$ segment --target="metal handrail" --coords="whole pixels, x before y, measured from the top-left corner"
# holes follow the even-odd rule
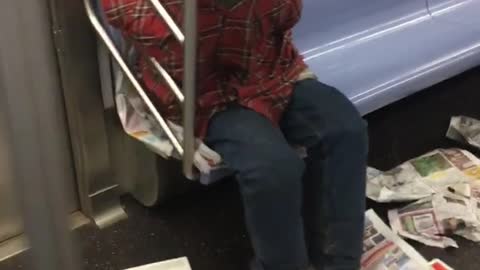
[[[177,98],[179,102],[183,104],[185,98],[184,95],[181,90],[170,75],[168,73],[158,62],[155,58],[151,57],[150,60],[153,65],[153,66],[162,77],[170,88]]]
[[[179,42],[183,44],[185,40],[185,37],[168,12],[159,1],[160,0],[149,0],[150,2],[154,7],[160,17],[162,17],[168,26]],[[190,3],[187,2],[195,2],[197,1],[193,1],[189,0],[191,1],[184,1],[188,3],[185,4],[187,7]]]
[[[183,159],[183,172],[186,177],[192,179],[194,175],[193,170],[193,164],[195,149],[194,124],[195,120],[195,112],[196,48],[197,14],[196,1],[185,1],[184,10],[185,16],[184,27],[189,38],[185,40],[184,36],[158,0],[150,0],[159,14],[166,22],[178,40],[184,44],[184,72],[183,93],[171,77],[161,65],[153,58],[150,59],[158,72],[163,78],[172,91],[183,106],[183,146],[170,128],[165,120],[158,111],[129,67],[126,60],[122,56],[100,21],[90,0],[84,0],[84,4],[89,20],[99,36],[106,46],[122,70],[131,82],[135,89],[171,142],[174,148]]]

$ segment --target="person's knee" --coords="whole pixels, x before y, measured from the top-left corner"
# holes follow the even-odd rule
[[[340,91],[332,87],[332,91],[338,92],[333,96],[336,101],[332,101],[332,103],[335,103],[337,108],[337,112],[329,121],[331,126],[330,130],[332,136],[343,137],[348,137],[362,141],[366,142],[368,134],[366,121],[364,120],[355,106],[347,97],[340,93]]]
[[[320,131],[319,133],[325,132],[326,136],[333,137],[349,136],[361,139],[366,138],[367,134],[366,122],[362,118],[359,112],[353,103],[339,90],[334,87],[312,80],[306,80],[299,89],[305,91],[299,91],[298,95],[301,95],[302,100],[308,100],[311,109],[309,121],[311,126]],[[317,91],[310,91],[314,89]]]
[[[326,145],[327,149],[333,150],[333,148],[342,149],[339,151],[348,151],[356,156],[361,156],[366,157],[368,152],[369,143],[367,126],[366,122],[359,116],[353,115],[353,116],[343,119],[338,124],[336,130],[333,131],[327,139],[326,141],[328,145]]]
[[[342,119],[340,120],[338,133],[339,131],[341,135],[356,138],[360,140],[365,141],[368,135],[367,124],[365,120],[360,116],[358,112],[355,112],[348,114]]]
[[[294,150],[289,147],[274,148],[267,150],[263,147],[257,145],[257,149],[251,153],[248,163],[244,170],[239,172],[239,178],[240,184],[244,187],[244,191],[260,195],[266,193],[274,193],[281,194],[287,192],[298,192],[301,188],[301,181],[305,168],[305,163]]]

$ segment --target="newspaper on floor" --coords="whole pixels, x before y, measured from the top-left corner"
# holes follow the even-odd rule
[[[446,135],[449,138],[459,142],[469,144],[475,147],[480,148],[480,120],[464,116],[456,116],[451,118],[450,125]]]
[[[448,237],[456,234],[472,240],[475,238],[471,235],[480,228],[480,223],[477,214],[477,200],[448,192],[436,194],[408,205],[402,208],[389,211],[388,216],[393,231],[406,238],[412,239],[427,245],[441,248],[452,247],[458,247],[457,243],[452,239]]]
[[[435,259],[430,262],[430,267],[431,265],[432,270],[453,270],[452,268],[447,265],[447,264],[442,261],[438,259]]]
[[[460,192],[453,190],[452,191],[458,194],[460,194],[466,198],[470,198],[473,202],[475,209],[475,213],[477,217],[477,218],[480,222],[480,183],[475,182],[470,184],[470,189],[465,192]],[[476,242],[480,242],[480,226],[478,227],[467,227],[461,230],[459,230],[456,234],[461,236],[469,240]]]
[[[449,187],[453,186],[459,189],[467,188],[472,181],[480,179],[480,160],[468,151],[454,148],[452,149],[438,149],[404,163],[391,170],[384,172],[369,168],[367,172],[367,197],[378,202],[391,202],[412,201],[427,197],[435,193],[444,191]]]
[[[373,210],[368,210],[366,213],[366,217],[364,233],[363,249],[363,253],[361,261],[361,270],[378,270],[391,269],[414,270],[431,269],[428,262],[412,247],[392,231],[377,215]]]
[[[125,270],[192,270],[189,263],[188,259],[185,257],[181,258],[160,262],[146,265],[127,269]]]

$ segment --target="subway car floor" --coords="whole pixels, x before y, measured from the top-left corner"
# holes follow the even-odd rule
[[[209,188],[200,187],[196,190],[156,208],[144,208],[129,197],[122,198],[130,218],[102,231],[89,226],[80,229],[75,233],[79,243],[83,260],[83,270],[118,270],[162,260],[184,256],[188,257],[194,270],[247,270],[246,262],[252,257],[252,252],[245,229],[240,198],[235,182],[231,180]],[[370,165],[382,169],[388,169],[406,160],[436,148],[443,147],[459,146],[444,137],[451,115],[465,115],[480,118],[480,68],[477,68],[368,115],[365,117],[369,124],[370,138]],[[427,259],[440,258],[458,270],[471,270],[478,269],[480,265],[480,245],[455,237],[461,248],[444,250],[437,248],[431,248],[411,242]],[[30,269],[27,262],[28,252],[0,264],[0,270],[21,269]],[[369,203],[369,207],[373,208],[385,218],[387,210],[398,205]],[[466,147],[479,156],[480,151]]]

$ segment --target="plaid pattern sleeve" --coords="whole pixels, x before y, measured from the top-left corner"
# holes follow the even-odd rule
[[[301,14],[302,0],[273,0],[269,1],[253,0],[222,1],[212,0],[197,0],[199,5],[197,76],[197,108],[196,119],[197,135],[201,137],[205,136],[209,120],[215,113],[225,109],[228,104],[234,102],[258,112],[277,124],[290,99],[294,83],[306,68],[305,63],[293,44],[291,30],[299,19]],[[174,122],[180,121],[180,110],[173,96],[164,83],[150,67],[146,58],[155,57],[180,85],[183,74],[183,48],[173,37],[163,20],[156,15],[148,0],[102,0],[107,17],[112,25],[122,30],[124,35],[136,43],[139,53],[139,76],[146,87],[155,99],[161,113]],[[181,25],[183,0],[160,0],[177,23]]]
[[[129,38],[146,45],[165,40],[170,37],[171,34],[168,27],[164,21],[158,17],[148,0],[102,0],[103,5],[107,18],[112,25],[121,29]],[[178,0],[162,1],[176,21],[181,21],[181,1]]]
[[[163,19],[157,15],[149,0],[102,0],[103,8],[108,21],[115,27],[121,30],[125,38],[133,42],[137,50],[139,56],[137,64],[135,68],[142,83],[149,93],[161,114],[173,121],[178,121],[180,114],[180,108],[176,101],[175,97],[152,67],[148,58],[154,57],[167,71],[172,77],[176,83],[180,85],[183,77],[183,49],[181,45],[174,37]],[[175,21],[179,23],[183,21],[182,12],[182,0],[160,0]]]

